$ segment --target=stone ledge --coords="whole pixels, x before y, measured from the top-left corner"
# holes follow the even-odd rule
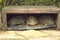
[[[8,6],[4,7],[2,11],[8,13],[56,13],[60,12],[60,8],[52,6]]]

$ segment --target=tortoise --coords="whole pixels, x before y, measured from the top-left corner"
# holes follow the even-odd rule
[[[34,16],[28,16],[28,17],[26,21],[26,25],[33,26],[37,24],[38,24],[37,18]]]
[[[52,16],[48,15],[42,15],[44,16],[40,16],[39,19],[39,23],[46,26],[49,25],[54,25],[55,23],[54,18],[53,20]]]
[[[15,16],[11,18],[8,22],[8,26],[12,26],[19,25],[25,25],[25,18],[22,16]]]

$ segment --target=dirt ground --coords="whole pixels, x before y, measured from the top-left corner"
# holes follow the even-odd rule
[[[28,30],[26,31],[0,31],[0,40],[60,40],[60,31],[50,30],[42,30],[38,31],[34,30]]]

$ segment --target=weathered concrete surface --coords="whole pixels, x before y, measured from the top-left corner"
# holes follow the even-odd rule
[[[2,15],[0,10],[0,31],[3,25],[2,22]]]
[[[44,30],[38,31],[32,30],[28,30],[26,31],[0,31],[0,40],[60,40],[60,31],[50,30]]]
[[[32,13],[55,13],[60,12],[60,8],[52,6],[7,6],[5,7],[4,7],[2,11],[5,13],[11,13],[9,14],[14,13],[14,14],[17,13],[24,13],[22,14],[27,13],[29,13],[27,14]]]

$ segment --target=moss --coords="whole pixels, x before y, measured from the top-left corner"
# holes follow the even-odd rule
[[[0,11],[2,8],[2,0],[0,0]]]

